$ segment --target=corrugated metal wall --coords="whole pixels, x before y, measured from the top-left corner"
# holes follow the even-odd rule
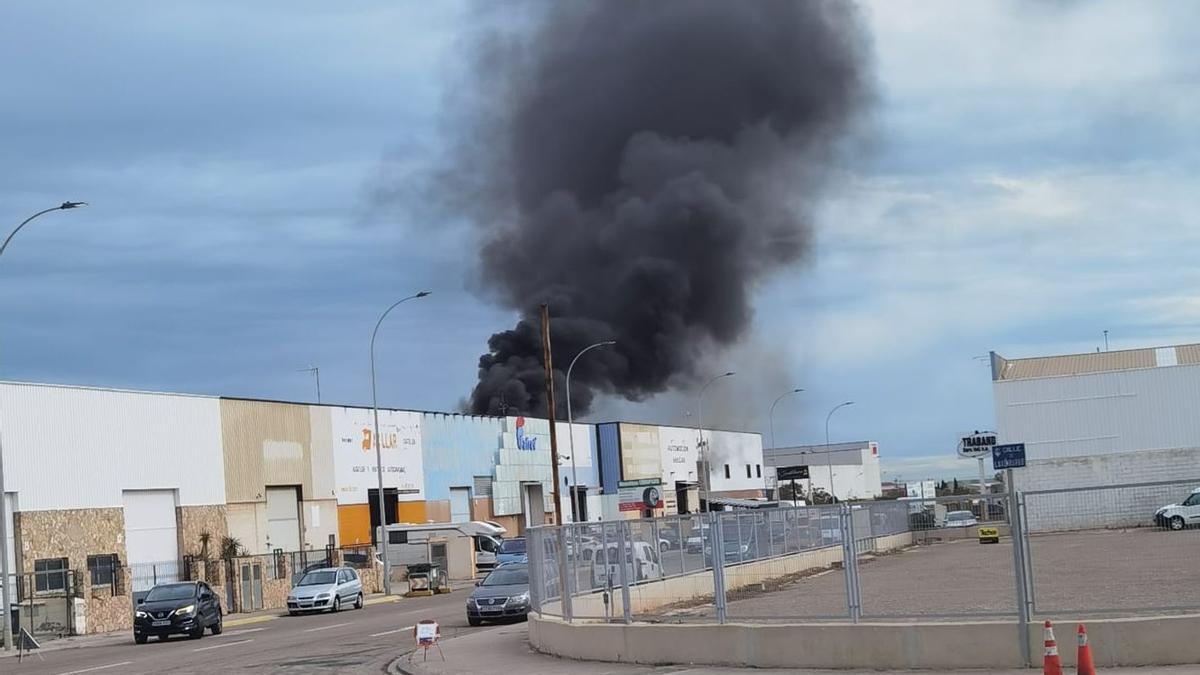
[[[604,494],[616,494],[619,488],[618,484],[621,479],[620,434],[619,424],[615,423],[597,425],[598,450],[600,461],[600,480]]]
[[[493,476],[503,430],[503,418],[425,412],[422,417],[423,460],[425,476],[425,492],[427,500],[449,500],[449,487],[473,487],[476,476]]]
[[[265,486],[300,485],[304,499],[313,498],[313,472],[311,448],[311,427],[308,406],[288,404],[224,399],[221,403],[221,422],[224,451],[226,492],[229,503],[265,500]],[[321,497],[333,497],[327,493]]]
[[[205,505],[225,503],[225,492],[219,403],[217,398],[41,385],[0,383],[0,411],[7,490],[17,493],[20,510],[122,507],[122,489],[178,489],[179,505]]]

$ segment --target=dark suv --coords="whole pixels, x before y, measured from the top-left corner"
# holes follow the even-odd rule
[[[210,629],[213,635],[222,633],[222,613],[219,600],[209,586],[202,582],[185,582],[156,585],[143,599],[138,600],[134,622],[134,636],[136,644],[144,644],[151,635],[164,639],[173,634],[185,634],[192,638],[202,638],[205,629]]]

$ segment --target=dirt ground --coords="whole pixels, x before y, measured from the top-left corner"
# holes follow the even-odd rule
[[[1175,532],[1147,528],[1139,529],[1037,535],[1031,541],[1035,612],[1038,617],[1125,615],[1146,615],[1200,610],[1200,530]],[[859,566],[864,619],[920,619],[1003,618],[1017,615],[1012,542],[1005,537],[1000,544],[982,545],[973,540],[944,541],[911,547],[900,552],[864,558]],[[728,615],[731,620],[843,619],[847,616],[844,572],[839,567],[777,586],[729,597]],[[737,575],[737,567],[727,568],[727,576]]]

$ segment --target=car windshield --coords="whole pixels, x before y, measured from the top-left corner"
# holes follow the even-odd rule
[[[304,575],[297,585],[300,586],[325,585],[334,583],[336,577],[336,573],[332,571],[315,571]]]
[[[502,542],[500,549],[501,553],[526,553],[526,543],[524,539],[510,539]]]
[[[189,599],[195,596],[196,588],[195,584],[173,584],[171,585],[157,586],[151,589],[146,596],[146,601],[151,602],[177,600]]]
[[[954,521],[967,520],[971,518],[972,514],[965,512],[955,512],[948,514],[947,519]]]
[[[499,568],[491,572],[484,580],[481,585],[488,586],[525,585],[529,583],[528,569],[524,567],[509,567],[504,568]]]

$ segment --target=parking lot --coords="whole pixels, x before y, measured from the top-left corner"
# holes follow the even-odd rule
[[[1149,615],[1200,610],[1200,570],[1195,563],[1200,553],[1200,530],[1173,532],[1151,528],[1036,535],[1030,539],[1036,616],[1051,618],[1115,615]],[[863,619],[960,620],[966,618],[1003,618],[1017,615],[1012,540],[1005,538],[998,544],[982,545],[971,539],[934,542],[883,555],[864,557],[860,567]],[[837,619],[847,617],[844,574],[839,567],[730,595],[727,612],[731,620]],[[675,613],[679,617],[712,612],[710,608],[694,608]],[[727,578],[737,575],[737,566],[727,568]]]

